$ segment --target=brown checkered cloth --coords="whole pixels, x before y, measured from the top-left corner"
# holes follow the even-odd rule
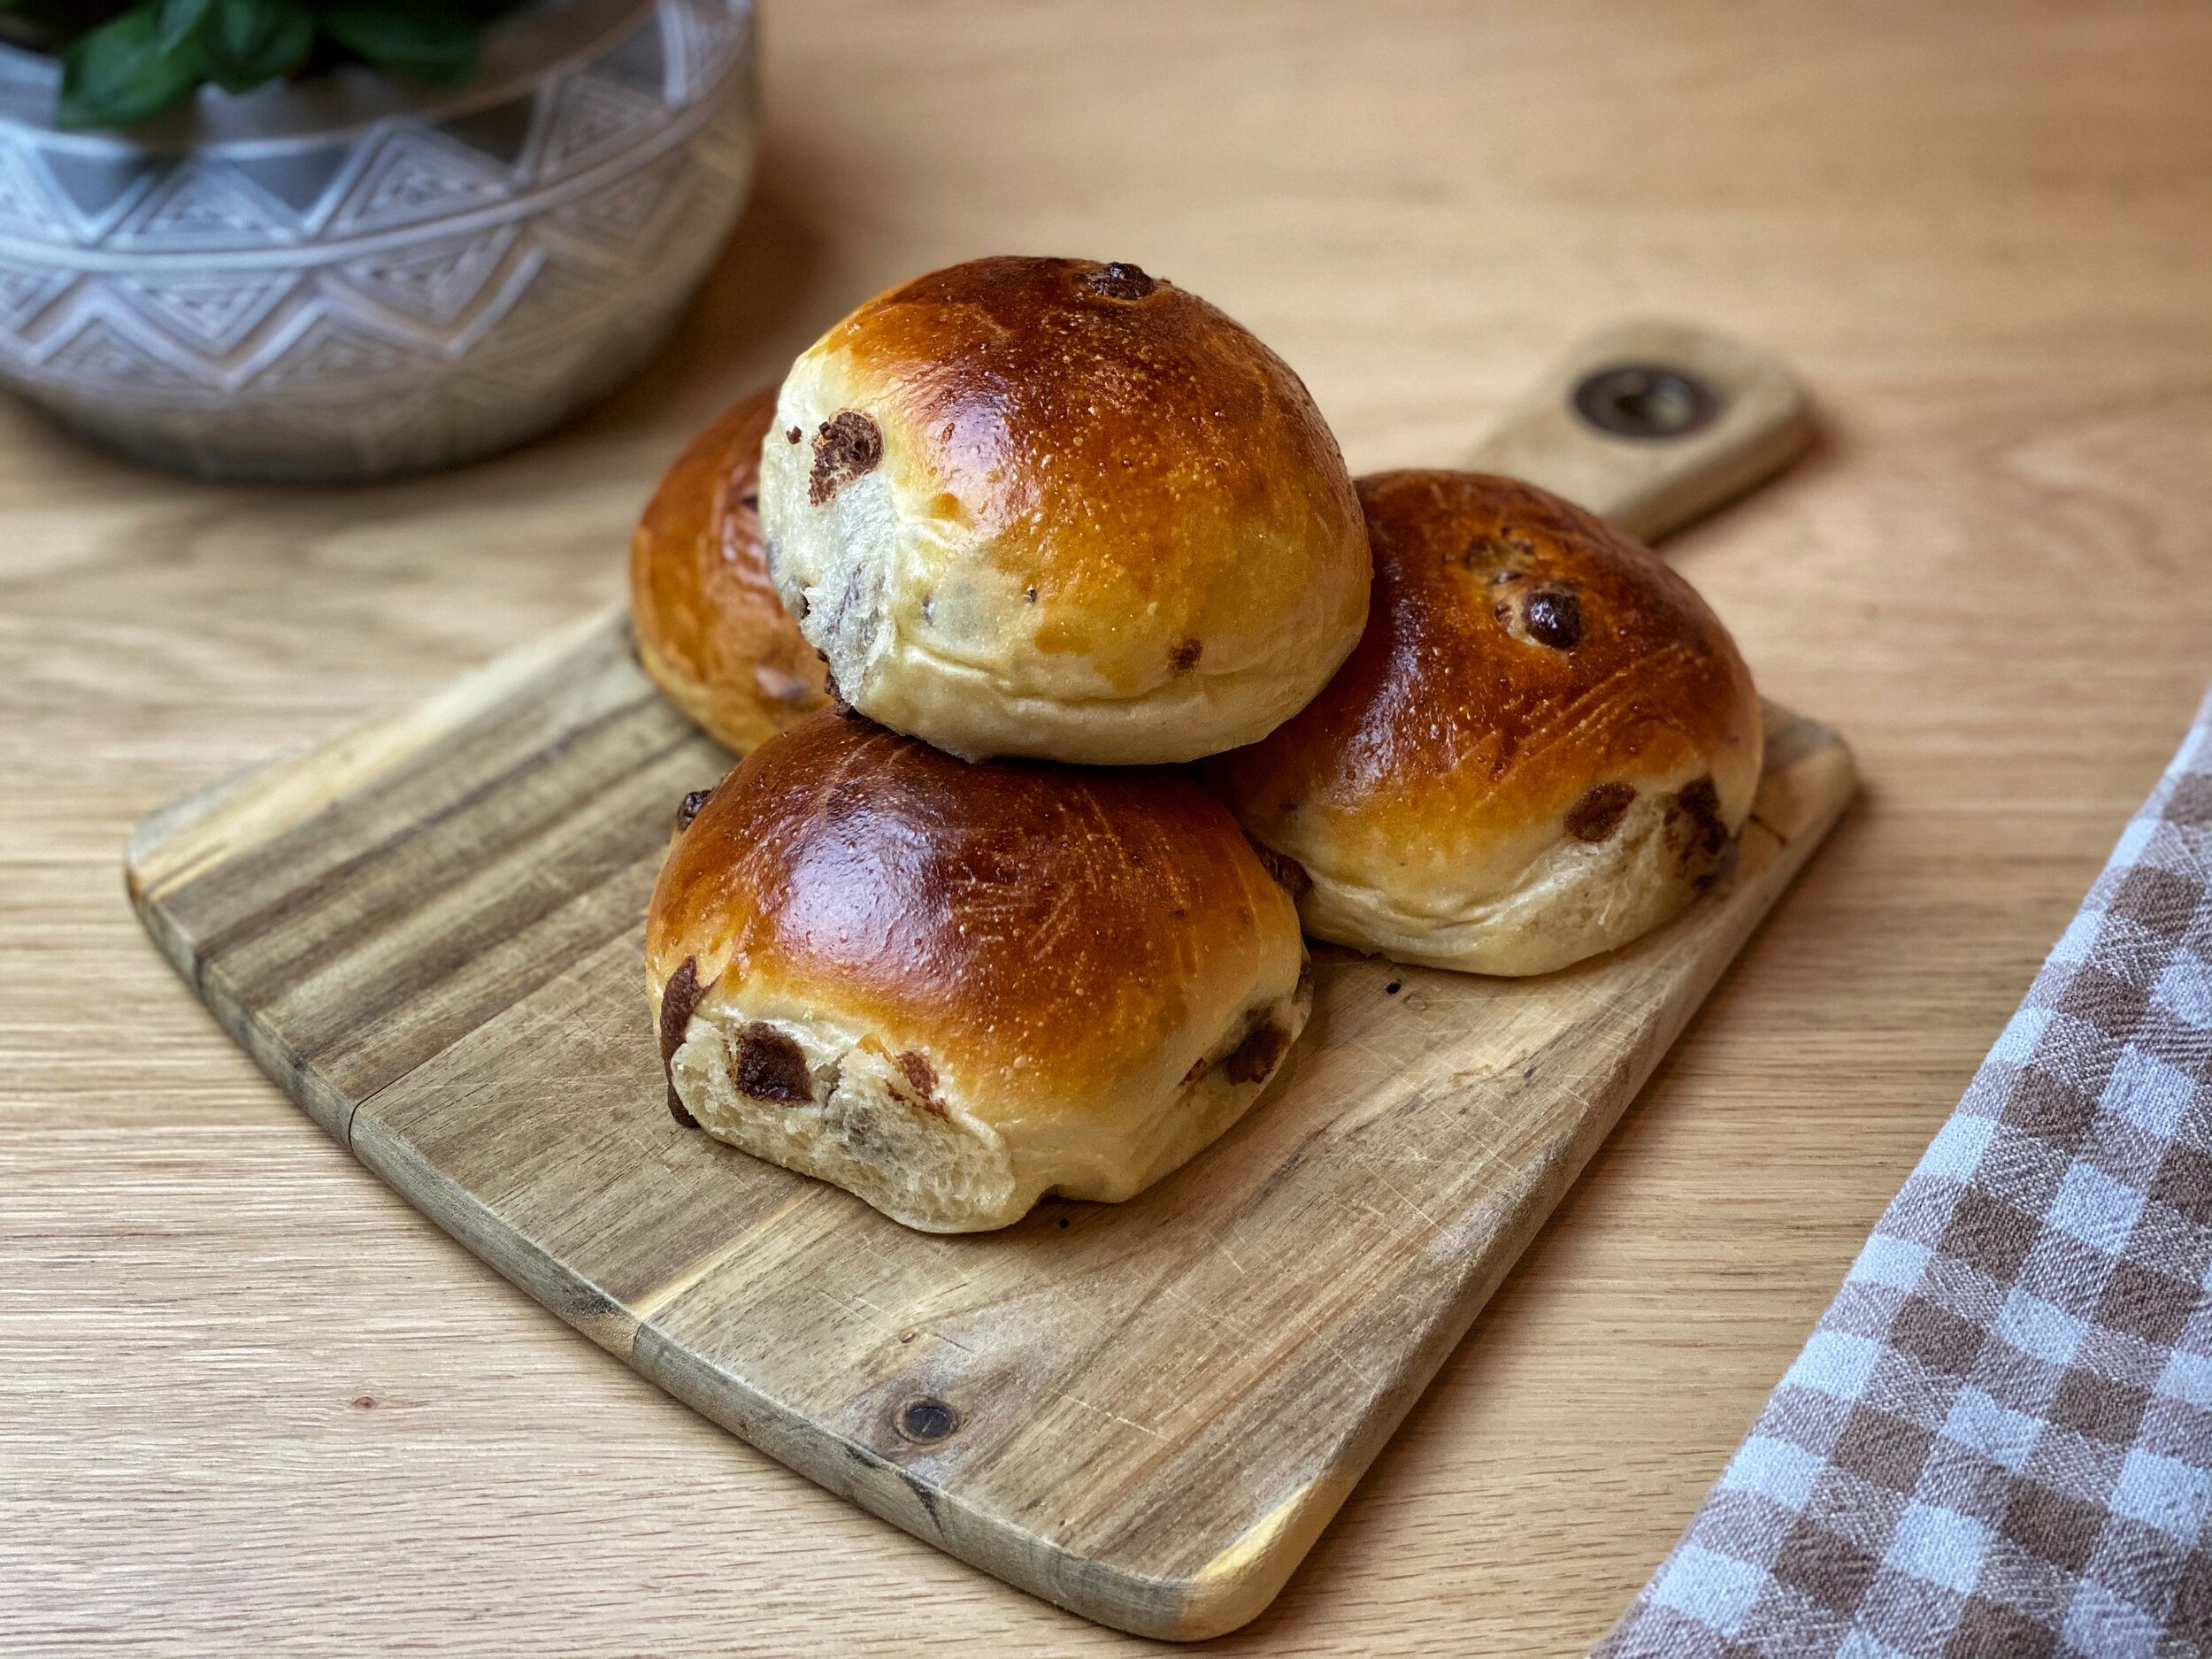
[[[1951,1117],[1876,1228],[1836,1298],[1682,1539],[1596,1654],[1603,1658],[2033,1659],[2043,1655],[2198,1656],[2212,1647],[2212,697]]]

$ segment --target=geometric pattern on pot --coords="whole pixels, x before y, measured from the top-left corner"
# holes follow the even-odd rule
[[[231,100],[204,93],[196,107],[141,134],[60,134],[44,119],[52,96],[52,63],[0,49],[0,378],[75,427],[145,458],[217,476],[357,480],[448,464],[518,441],[610,390],[659,346],[742,206],[756,153],[751,0],[574,0],[514,16],[488,31],[486,73],[463,94],[426,98],[370,76],[342,76]]]

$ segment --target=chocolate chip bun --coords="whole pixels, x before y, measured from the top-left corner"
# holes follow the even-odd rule
[[[1565,501],[1515,480],[1448,471],[1379,473],[1358,482],[1377,565],[1371,616],[1360,646],[1321,696],[1263,741],[1210,763],[1208,780],[1257,841],[1300,866],[1310,885],[1299,904],[1310,934],[1410,963],[1509,976],[1545,972],[1631,941],[1676,913],[1726,866],[1760,777],[1763,726],[1752,680],[1727,633],[1693,588],[1653,554]]]
[[[722,743],[741,753],[823,703],[826,670],[818,652],[802,637],[768,578],[757,508],[759,461],[774,410],[774,391],[766,388],[729,408],[687,447],[665,473],[633,537],[629,565],[633,623],[641,664],[676,707]]]
[[[1354,646],[1366,616],[1370,569],[1365,534],[1337,444],[1298,378],[1250,334],[1210,304],[1130,265],[997,257],[928,274],[860,307],[798,359],[783,385],[762,467],[762,514],[775,584],[808,639],[825,653],[841,695],[871,718],[967,758],[1027,755],[1094,764],[1186,761],[1258,739],[1306,703]]]
[[[652,897],[645,941],[649,984],[676,1115],[757,1156],[843,1187],[905,1225],[929,1232],[972,1232],[1016,1222],[1045,1193],[1111,1202],[1128,1198],[1182,1164],[1237,1121],[1264,1087],[1306,1019],[1310,995],[1295,909],[1225,810],[1183,772],[1084,770],[1033,763],[966,764],[846,711],[823,711],[761,745],[708,796],[672,845]]]

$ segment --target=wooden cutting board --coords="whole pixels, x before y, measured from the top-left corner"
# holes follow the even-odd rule
[[[1547,978],[1510,982],[1414,969],[1317,947],[1314,1018],[1279,1078],[1241,1125],[1176,1175],[1124,1206],[1052,1201],[997,1234],[941,1237],[909,1233],[852,1198],[677,1127],[665,1110],[640,957],[643,913],[676,802],[731,764],[659,698],[630,657],[625,616],[611,614],[512,655],[419,707],[173,805],[146,821],[127,849],[130,892],[153,939],[234,1037],[333,1137],[488,1263],[649,1379],[808,1477],[969,1562],[1099,1621],[1156,1637],[1203,1638],[1250,1619],[1280,1586],[1726,965],[1839,814],[1853,787],[1848,751],[1826,726],[1770,707],[1766,771],[1734,872],[1677,922],[1623,951]],[[1803,442],[1803,403],[1786,374],[1744,349],[1692,331],[1639,327],[1588,342],[1513,414],[1479,461],[1548,483],[1653,536],[1773,472]],[[1656,364],[1684,379],[1605,379],[1602,371]]]

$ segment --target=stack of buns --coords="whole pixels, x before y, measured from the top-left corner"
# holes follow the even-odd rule
[[[1673,915],[1726,867],[1761,768],[1759,706],[1733,642],[1692,589],[1651,554],[1565,502],[1509,480],[1432,471],[1353,480],[1299,378],[1248,332],[1199,298],[1125,263],[992,257],[927,275],[863,305],[798,358],[779,391],[739,403],[677,460],[637,531],[630,568],[640,661],[680,709],[745,758],[712,790],[687,799],[648,914],[646,968],[673,1114],[747,1151],[846,1187],[905,1225],[943,1233],[1008,1225],[1045,1194],[1121,1201],[1185,1163],[1241,1117],[1289,1056],[1312,1001],[1304,934],[1414,964],[1495,974],[1541,973],[1624,943]]]

